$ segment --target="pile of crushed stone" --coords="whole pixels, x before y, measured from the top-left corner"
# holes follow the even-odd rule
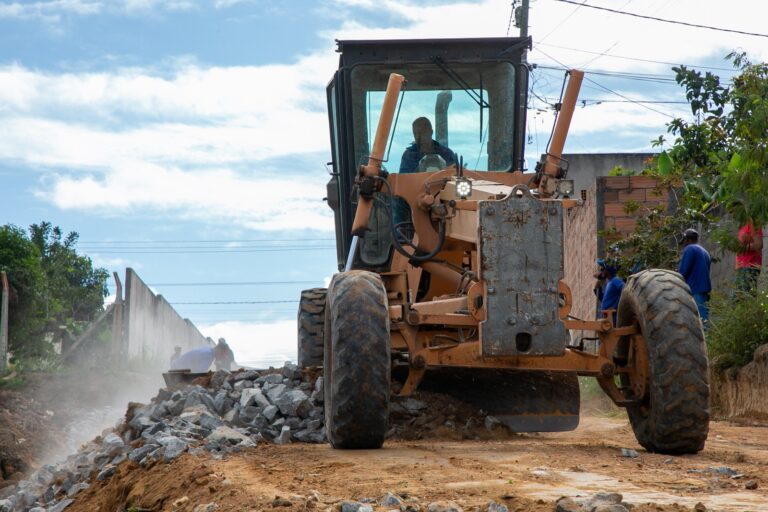
[[[61,512],[72,503],[75,496],[96,481],[102,482],[113,477],[121,464],[132,464],[145,468],[172,461],[184,453],[199,455],[205,454],[217,458],[263,443],[284,444],[295,442],[326,443],[323,402],[323,378],[315,370],[304,370],[287,362],[282,368],[265,370],[218,371],[178,389],[162,388],[149,404],[130,403],[124,417],[114,427],[107,430],[61,462],[42,466],[27,479],[0,491],[0,512],[34,511]],[[393,396],[391,406],[391,427],[387,435],[388,439],[489,439],[512,435],[497,419],[453,398],[432,392],[422,392],[408,398]]]

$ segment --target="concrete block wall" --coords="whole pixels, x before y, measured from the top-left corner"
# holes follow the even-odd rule
[[[126,269],[125,298],[126,305],[124,337],[125,353],[130,360],[139,360],[147,364],[166,369],[175,346],[182,346],[182,352],[209,344],[207,340],[192,322],[181,317],[162,295],[155,295],[151,290],[140,278],[133,269]]]

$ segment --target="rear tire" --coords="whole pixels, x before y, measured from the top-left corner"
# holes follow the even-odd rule
[[[326,429],[329,442],[334,448],[349,449],[373,449],[381,447],[388,428],[390,381],[390,345],[389,318],[386,291],[378,275],[367,271],[350,271],[335,275],[329,287],[325,324],[324,389]]]
[[[324,339],[324,324],[327,289],[323,288],[314,288],[301,292],[298,314],[298,337],[297,358],[299,367],[311,367],[323,365]]]
[[[708,365],[703,329],[696,306],[688,287],[679,274],[667,270],[650,269],[631,276],[622,294],[618,309],[618,326],[627,326],[637,321],[647,349],[648,373],[649,377],[643,397],[628,396],[642,401],[641,405],[627,408],[628,415],[638,442],[649,451],[670,454],[695,453],[703,449],[707,436],[710,415]],[[624,379],[623,384],[632,384]]]

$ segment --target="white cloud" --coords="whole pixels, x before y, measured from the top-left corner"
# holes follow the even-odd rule
[[[192,0],[122,0],[123,7],[127,12],[148,11],[159,9],[170,11],[182,11],[195,9],[200,6],[198,3]]]
[[[231,7],[240,4],[251,3],[255,3],[255,0],[214,0],[214,7],[217,9],[222,9]]]
[[[325,85],[336,67],[337,56],[329,47],[279,65],[209,66],[182,58],[150,68],[121,68],[100,72],[60,73],[39,71],[19,64],[0,66],[0,161],[23,165],[47,174],[39,195],[68,210],[154,213],[262,229],[331,228],[330,211],[321,203],[326,175],[300,167],[309,156],[329,153],[325,106]],[[755,59],[768,56],[766,44],[762,39],[663,25],[615,15],[605,24],[607,14],[556,2],[532,3],[530,26],[535,41],[544,41],[530,56],[532,61],[549,62],[549,55],[569,65],[582,64],[603,69],[669,74],[668,66],[578,53],[561,47],[641,57],[652,60],[695,62],[743,45]],[[419,4],[401,0],[337,0],[334,6],[340,26],[321,35],[327,39],[502,36],[506,33],[510,5],[507,0]],[[577,110],[570,136],[594,135],[593,147],[613,147],[606,134],[663,133],[668,117],[629,103],[609,103]],[[651,0],[631,7],[642,13],[761,32],[759,16],[742,16],[746,8],[761,13],[763,3],[747,2],[737,10],[691,8],[693,0],[674,2]],[[56,16],[66,13],[85,15],[97,14],[109,4],[93,0],[53,0],[28,3],[0,3],[0,16]],[[190,8],[188,0],[121,0],[108,8],[134,12]],[[627,82],[627,88],[615,90],[630,98],[680,94],[677,88]],[[362,21],[373,9],[386,14],[378,20],[398,20],[378,28]],[[585,86],[581,97],[618,98],[609,92]],[[266,162],[282,158],[281,176],[265,169]],[[214,8],[236,6],[239,0],[214,0]],[[551,127],[551,117],[546,113],[534,121]],[[658,110],[684,113],[667,107]]]
[[[50,0],[46,1],[22,2],[0,2],[0,18],[33,19],[39,19],[48,22],[54,23],[59,21],[62,15],[69,14],[84,16],[93,15],[101,12],[102,6],[102,2],[97,0]]]
[[[683,62],[714,56],[720,57],[737,48],[743,48],[757,59],[768,59],[768,40],[761,38],[674,25],[622,15],[616,15],[560,2],[533,2],[530,9],[529,30],[535,45],[543,42],[600,53],[610,49],[609,53],[662,61]],[[328,36],[344,39],[424,38],[451,37],[498,37],[507,34],[510,6],[509,0],[486,0],[479,2],[447,2],[431,5],[422,5],[404,0],[335,0],[340,9],[353,7],[386,12],[397,18],[399,23],[383,27],[372,27],[362,19],[350,18],[346,12],[339,16],[343,21],[339,29],[327,32]],[[622,10],[673,20],[766,34],[763,20],[768,8],[763,0],[746,0],[738,3],[738,8],[724,9],[715,1],[687,0],[650,0],[628,5]],[[592,67],[635,71],[668,68],[651,63],[602,58],[592,63]],[[586,63],[596,56],[582,55],[576,58],[565,50],[543,47],[545,52],[571,66]],[[617,8],[614,1],[592,1],[594,5]],[[549,60],[534,49],[531,60]],[[520,30],[512,25],[509,35],[516,36]]]
[[[105,268],[109,271],[121,271],[129,267],[135,270],[140,270],[144,267],[141,262],[118,257],[116,258],[103,256],[93,250],[89,250],[88,255],[92,260],[94,267],[100,267]],[[114,296],[112,296],[112,301],[114,301]]]
[[[61,209],[77,209],[87,211],[108,211],[107,215],[117,215],[127,212],[150,211],[203,222],[220,224],[235,223],[246,228],[268,230],[304,229],[333,230],[333,223],[330,210],[322,201],[324,190],[321,173],[318,179],[292,180],[287,178],[239,175],[230,170],[185,171],[139,162],[120,165],[100,179],[92,176],[78,177],[63,176],[56,179],[50,190],[39,191],[37,196],[50,200]]]
[[[135,211],[167,213],[217,224],[230,222],[253,229],[333,229],[329,209],[321,201],[327,176],[318,170],[327,157],[328,126],[324,106],[324,79],[332,74],[334,58],[323,56],[305,56],[292,64],[226,68],[184,64],[165,74],[139,69],[122,69],[99,73],[43,73],[14,64],[0,69],[0,160],[19,162],[50,174],[38,195],[65,209],[117,212]],[[317,165],[307,170],[298,155],[317,158]],[[287,176],[299,172],[303,173],[300,182]],[[274,162],[283,157],[282,163],[272,164],[272,172],[264,161]]]
[[[277,367],[288,361],[296,362],[297,354],[297,328],[295,320],[286,320],[267,323],[242,322],[232,321],[208,325],[199,325],[198,327],[203,335],[216,339],[223,336],[234,352],[236,362],[241,365],[262,368],[273,366]]]

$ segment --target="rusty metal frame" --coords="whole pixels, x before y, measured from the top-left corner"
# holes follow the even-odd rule
[[[396,253],[392,271],[382,275],[389,296],[396,298],[398,303],[389,306],[393,350],[408,353],[410,364],[408,377],[400,393],[405,396],[413,393],[430,368],[447,367],[505,368],[536,371],[575,372],[580,375],[596,377],[600,386],[615,403],[622,406],[637,404],[637,399],[627,399],[615,381],[615,375],[624,374],[631,385],[632,397],[643,397],[648,376],[647,353],[638,325],[613,327],[610,315],[594,320],[582,320],[569,317],[572,304],[572,295],[569,287],[561,280],[558,287],[562,300],[558,313],[566,328],[571,330],[594,331],[600,340],[598,353],[594,354],[571,347],[566,348],[563,356],[523,356],[483,357],[480,340],[476,334],[465,339],[454,339],[457,332],[476,329],[487,315],[484,305],[485,286],[482,281],[471,284],[465,294],[449,297],[440,297],[430,301],[414,302],[423,269],[411,265],[403,256]],[[621,339],[630,341],[630,360],[628,365],[618,367],[612,358]]]

